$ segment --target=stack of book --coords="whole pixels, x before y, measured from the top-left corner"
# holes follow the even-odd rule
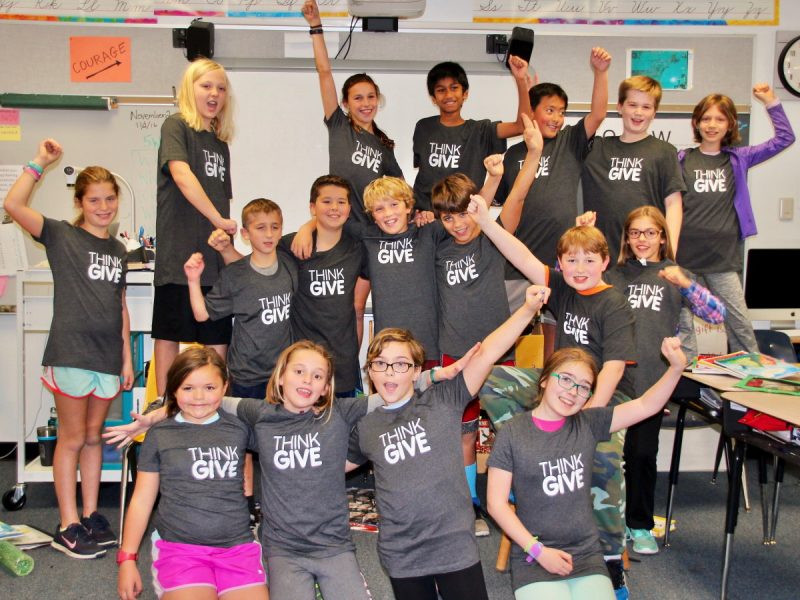
[[[749,353],[742,351],[718,356],[703,356],[698,358],[696,366],[692,367],[693,372],[731,375],[740,379],[734,386],[743,390],[767,392],[800,396],[800,367],[761,353]]]

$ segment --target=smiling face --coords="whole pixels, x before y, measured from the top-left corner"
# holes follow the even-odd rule
[[[571,287],[579,291],[584,291],[592,289],[602,283],[602,274],[609,262],[609,257],[603,258],[599,253],[587,251],[581,248],[572,247],[559,257],[559,264],[566,283]]]
[[[554,95],[542,97],[533,111],[533,120],[535,120],[542,134],[543,138],[547,139],[555,137],[563,127],[566,110],[566,102],[561,98]]]
[[[587,401],[573,384],[577,384],[585,389],[591,389],[593,382],[593,375],[591,369],[584,362],[567,362],[562,365],[541,383],[542,394],[541,401],[535,412],[537,417],[546,420],[556,420],[576,414],[583,408]],[[566,387],[570,387],[569,391]]]
[[[280,214],[274,211],[267,213],[259,211],[250,215],[247,223],[241,230],[242,237],[250,243],[253,253],[256,257],[266,258],[275,256],[276,249],[282,235],[282,219]]]
[[[83,222],[80,226],[99,237],[108,237],[107,230],[117,214],[119,203],[117,194],[112,183],[107,182],[90,183],[86,188],[84,194],[80,199],[76,199],[76,203],[83,213]]]
[[[468,96],[468,92],[454,77],[444,77],[434,84],[432,99],[442,115],[456,115],[460,114],[461,109]]]
[[[407,343],[392,341],[384,344],[379,354],[370,360],[368,373],[377,392],[386,405],[390,405],[408,398],[412,395],[414,388],[414,383],[420,375],[421,366],[415,366],[410,347]],[[409,370],[404,373],[395,372],[393,368],[388,366],[385,371],[379,372],[371,366],[376,360],[386,364],[403,363],[410,365]]]
[[[211,129],[211,122],[217,117],[224,107],[227,97],[227,79],[223,69],[216,69],[207,72],[196,79],[193,85],[195,104],[198,112],[206,129]]]
[[[215,414],[219,407],[225,391],[225,386],[218,368],[213,365],[207,364],[190,372],[178,387],[174,394],[179,409],[187,422],[198,424],[202,424]]]
[[[454,239],[457,244],[466,244],[472,241],[480,235],[480,226],[471,218],[466,211],[461,213],[441,213],[440,219],[444,228]]]
[[[712,105],[697,121],[693,121],[693,125],[699,133],[701,140],[701,147],[705,150],[714,150],[718,151],[723,143],[725,137],[731,129],[731,124],[725,114],[716,105]]]
[[[285,368],[278,381],[282,389],[282,398],[284,407],[290,412],[298,414],[311,410],[320,399],[320,397],[328,392],[330,374],[328,368],[328,363],[323,356],[314,350],[306,349],[296,349],[289,357]]]
[[[385,233],[390,234],[398,234],[404,232],[408,229],[408,225],[411,208],[402,201],[394,199],[390,197],[385,197],[375,201],[371,209],[370,213],[378,227]]]
[[[333,231],[341,229],[350,214],[350,205],[348,197],[348,190],[336,185],[324,185],[319,188],[318,195],[315,201],[310,206],[311,215],[317,218],[317,227]]]
[[[367,82],[358,82],[349,87],[347,92],[347,96],[343,101],[343,105],[346,110],[355,123],[367,131],[372,131],[372,122],[374,121],[379,105],[379,95],[374,85]]]
[[[647,136],[649,128],[656,114],[656,102],[654,97],[648,93],[632,89],[627,92],[625,101],[621,104],[616,105],[623,122],[623,138],[627,141],[637,141]]]
[[[650,262],[657,262],[663,257],[663,250],[666,240],[663,232],[652,219],[645,217],[638,217],[631,222],[626,231],[627,243],[634,255],[638,259],[644,259]]]

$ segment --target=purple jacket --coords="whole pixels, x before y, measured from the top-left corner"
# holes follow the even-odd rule
[[[737,147],[731,146],[722,146],[722,151],[729,154],[735,184],[734,205],[739,221],[741,238],[744,239],[757,234],[757,230],[747,183],[747,173],[750,167],[757,165],[777,154],[792,144],[795,140],[795,136],[781,103],[777,104],[767,109],[776,134],[769,140],[758,145]],[[679,161],[683,164],[686,150],[680,150],[678,154]]]

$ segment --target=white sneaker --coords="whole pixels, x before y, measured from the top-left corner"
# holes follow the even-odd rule
[[[476,537],[485,537],[490,535],[489,527],[487,523],[483,518],[480,510],[477,505],[473,505],[475,512],[475,520],[474,531]]]

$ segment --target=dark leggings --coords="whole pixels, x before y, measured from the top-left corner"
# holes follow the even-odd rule
[[[632,529],[645,529],[649,530],[653,528],[654,498],[657,475],[657,457],[659,442],[659,432],[664,413],[660,410],[657,414],[627,429],[624,450],[626,490],[626,518],[627,526]]]
[[[480,561],[465,569],[453,572],[405,578],[390,578],[391,583],[396,600],[437,600],[437,587],[442,600],[461,600],[465,598],[472,600],[489,600]]]

